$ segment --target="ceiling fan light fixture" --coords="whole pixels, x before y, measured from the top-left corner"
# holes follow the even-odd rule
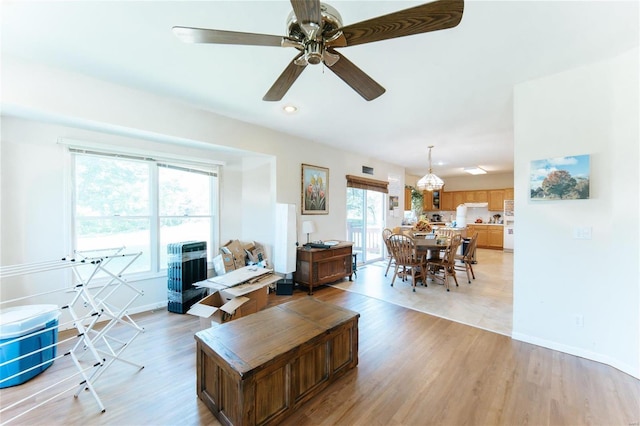
[[[305,58],[309,64],[315,65],[322,62],[322,58],[323,48],[322,44],[316,41],[312,40],[313,41],[309,41],[305,47]]]
[[[436,175],[432,173],[432,169],[431,152],[433,146],[429,146],[429,173],[421,178],[417,183],[418,189],[423,190],[429,191],[440,190],[444,185],[444,181]]]
[[[488,172],[487,171],[477,166],[473,166],[475,167],[467,167],[463,168],[463,171],[472,175],[478,175],[485,174]]]

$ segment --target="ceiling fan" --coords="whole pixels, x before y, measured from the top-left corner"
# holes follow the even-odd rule
[[[439,0],[342,27],[342,20],[337,10],[330,6],[317,0],[290,0],[293,8],[287,20],[288,36],[282,36],[177,26],[173,27],[174,34],[184,42],[289,47],[297,49],[298,53],[263,97],[264,101],[280,101],[308,64],[316,65],[322,63],[364,98],[368,101],[375,99],[384,93],[385,89],[335,49],[356,45],[455,27],[461,21],[465,0]]]

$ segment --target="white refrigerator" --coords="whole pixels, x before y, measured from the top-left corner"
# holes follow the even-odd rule
[[[504,226],[503,233],[503,251],[513,252],[514,248],[514,200],[504,200],[504,213],[503,222]]]

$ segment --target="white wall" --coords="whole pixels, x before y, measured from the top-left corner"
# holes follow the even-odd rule
[[[519,339],[607,363],[640,378],[640,333],[639,172],[639,117],[638,48],[619,57],[519,85],[515,91],[515,209],[517,213],[515,236],[518,249],[514,256],[514,308],[513,337]],[[591,154],[590,200],[531,202],[528,195],[530,161],[560,156]],[[592,228],[592,239],[586,240],[573,238],[575,226]],[[583,318],[584,325],[577,325]]]
[[[271,158],[247,158],[243,163],[242,177],[243,183],[241,204],[236,205],[237,213],[242,222],[242,232],[236,237],[243,241],[271,242],[267,249],[267,258],[273,260],[271,246],[275,239],[275,224],[276,186],[274,181],[275,177],[275,160]]]
[[[301,162],[329,168],[329,215],[313,215],[318,231],[313,237],[319,239],[346,239],[346,174],[360,175],[363,163],[375,168],[375,179],[386,180],[389,175],[404,176],[404,168],[221,116],[150,94],[59,70],[41,67],[3,56],[2,101],[2,135],[0,148],[2,189],[1,204],[2,229],[0,263],[6,265],[37,262],[59,258],[71,249],[69,230],[68,168],[64,148],[56,144],[58,137],[118,146],[129,146],[200,158],[220,159],[226,162],[220,180],[221,226],[219,233],[221,243],[233,238],[262,242],[270,252],[274,240],[274,215],[276,202],[296,205],[300,213]],[[2,300],[51,288],[51,275],[40,279],[18,280],[18,284],[2,285]],[[133,307],[134,311],[162,304],[166,298],[166,277],[141,283],[146,295]],[[389,226],[399,226],[401,217],[390,219]],[[55,276],[55,281],[64,282],[68,278]],[[298,228],[299,240],[304,237]]]

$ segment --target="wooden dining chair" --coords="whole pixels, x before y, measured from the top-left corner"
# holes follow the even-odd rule
[[[475,275],[472,266],[475,251],[477,246],[478,232],[476,232],[471,238],[468,244],[464,253],[455,255],[455,260],[463,264],[456,263],[456,270],[462,271],[463,267],[467,275],[469,285],[471,282],[471,276],[475,281]]]
[[[384,228],[382,232],[382,236],[387,252],[388,260],[389,258],[388,263],[384,276],[386,277],[391,266],[394,260],[391,249],[389,245],[389,240],[388,242],[389,237],[393,234],[392,230],[388,228]]]
[[[437,235],[435,236],[446,237],[448,238],[453,236],[453,235],[457,233],[452,229],[443,228],[438,228],[434,233]]]
[[[395,264],[394,275],[391,284],[393,287],[396,277],[400,276],[404,282],[410,274],[412,281],[413,290],[415,293],[416,283],[417,280],[425,281],[425,264],[422,256],[418,256],[414,240],[404,234],[393,234],[388,238]]]
[[[426,261],[427,278],[431,278],[435,281],[440,279],[442,281],[447,291],[449,291],[449,278],[453,277],[457,287],[458,283],[456,275],[455,260],[455,256],[462,240],[460,234],[455,234],[451,239],[450,245],[447,248],[443,257],[439,259],[431,259]]]

